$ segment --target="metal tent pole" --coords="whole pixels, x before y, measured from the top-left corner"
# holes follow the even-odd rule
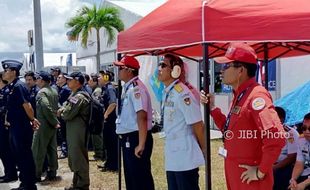
[[[269,87],[268,89],[268,56],[269,58],[268,51],[268,44],[266,43],[264,43],[264,65],[265,69],[264,67],[265,72],[265,76],[264,80],[265,78],[265,83],[264,85],[268,92]]]
[[[122,154],[121,150],[121,146],[120,142],[121,144],[119,137],[118,140],[118,190],[121,190],[122,185],[121,183],[122,179],[121,176],[122,178],[122,173],[121,168],[122,170],[121,163],[121,152]],[[118,107],[117,112],[118,117],[120,116],[121,112],[121,104],[122,102],[121,97],[122,91],[121,80],[118,80],[118,95],[117,93],[118,99]],[[117,60],[120,61],[121,59],[121,54],[117,54]]]
[[[205,169],[206,174],[205,176],[206,190],[211,190],[211,149],[210,126],[210,110],[209,106],[204,106],[204,118],[206,129],[205,127],[206,142]],[[205,94],[209,94],[210,79],[209,66],[208,44],[207,43],[203,43],[203,63],[202,61],[203,67],[203,90],[207,93]]]

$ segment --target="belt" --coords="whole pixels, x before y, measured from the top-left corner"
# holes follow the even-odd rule
[[[139,136],[137,135],[139,135],[139,131],[134,131],[132,132],[123,134],[119,134],[119,138],[122,139],[129,137]],[[148,129],[147,135],[150,135],[151,133],[150,129],[149,131]]]

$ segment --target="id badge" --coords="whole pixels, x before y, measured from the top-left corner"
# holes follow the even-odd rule
[[[130,143],[128,142],[126,142],[125,145],[126,148],[130,148]]]
[[[227,150],[224,148],[223,147],[219,147],[218,153],[221,157],[226,158],[227,156]]]
[[[166,136],[165,132],[163,131],[162,131],[158,133],[159,138],[165,138]]]
[[[117,118],[115,122],[116,124],[120,124],[121,123],[121,119],[119,118]]]

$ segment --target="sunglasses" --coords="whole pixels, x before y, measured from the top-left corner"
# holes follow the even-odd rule
[[[242,67],[242,65],[234,63],[235,62],[230,62],[232,63],[227,63],[222,66],[222,70],[224,71],[230,68],[230,67],[234,67],[237,68]]]
[[[164,63],[165,62],[160,62],[158,65],[159,67],[164,68],[170,66]]]
[[[302,127],[302,131],[306,131],[306,130],[310,131],[310,126],[303,125]]]

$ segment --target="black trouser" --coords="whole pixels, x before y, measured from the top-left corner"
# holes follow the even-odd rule
[[[35,165],[31,148],[32,144],[33,131],[30,125],[24,124],[25,125],[15,126],[10,125],[10,141],[15,159],[20,172],[19,177],[21,182],[20,186],[26,187],[26,189],[34,189],[36,181],[35,170]]]
[[[292,164],[290,164],[290,165],[283,168],[281,168],[274,170],[273,174],[274,176],[274,181],[273,190],[281,190],[288,189],[290,178],[291,180],[291,177],[294,165]]]
[[[110,121],[105,123],[104,122],[103,135],[104,138],[103,138],[106,149],[106,160],[105,167],[110,170],[118,170],[118,156],[117,158],[118,152],[118,137],[115,130],[116,129],[116,125],[115,122]]]
[[[199,190],[199,176],[198,171],[200,170],[197,168],[194,169],[186,171],[168,171],[166,172],[168,185],[168,190]]]
[[[12,151],[11,144],[10,146],[9,139],[9,131],[6,129],[5,129],[3,125],[0,125],[0,158],[3,164],[4,169],[4,173],[6,177],[11,178],[17,178],[17,174],[16,165]]]
[[[151,171],[151,163],[150,158],[152,153],[153,145],[153,138],[151,132],[148,132],[144,150],[141,158],[135,157],[135,149],[138,145],[139,141],[139,137],[138,130],[134,132],[120,135],[121,146],[123,151],[123,159],[124,169],[126,188],[128,190],[154,190],[154,183]]]
[[[57,133],[58,133],[60,134],[56,136],[59,136],[59,144],[61,147],[61,151],[64,156],[67,156],[68,152],[66,136],[66,123],[63,119],[59,118],[58,118],[60,122],[61,127],[60,127],[58,131],[57,129]]]

